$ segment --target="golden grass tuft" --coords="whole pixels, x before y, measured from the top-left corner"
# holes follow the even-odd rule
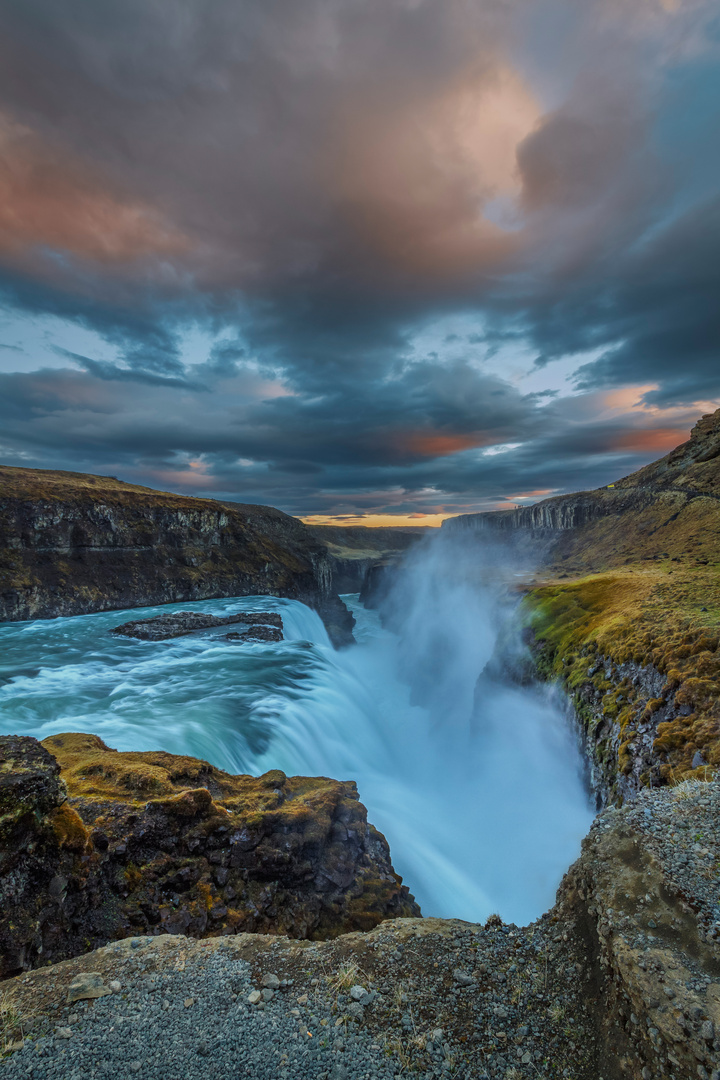
[[[0,1054],[4,1056],[20,1047],[29,1027],[36,1015],[31,1008],[25,1004],[21,1004],[16,994],[11,990],[2,990],[0,994]]]
[[[49,813],[49,819],[59,843],[60,847],[78,854],[84,853],[89,844],[89,832],[79,815],[68,803],[64,803]]]

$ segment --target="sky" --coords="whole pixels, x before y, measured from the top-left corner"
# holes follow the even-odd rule
[[[682,442],[699,416],[720,406],[720,16],[712,0],[214,0],[65,0],[7,0],[0,9],[0,463],[99,473],[166,490],[275,506],[311,521],[435,525],[448,515],[533,502],[546,496],[610,483]]]

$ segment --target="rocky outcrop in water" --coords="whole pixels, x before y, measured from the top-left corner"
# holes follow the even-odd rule
[[[249,628],[241,633],[230,634],[225,636],[244,640],[279,641],[283,638],[283,626],[281,617],[278,613],[262,612],[242,612],[231,616],[219,617],[209,613],[195,612],[176,612],[161,615],[150,619],[132,621],[111,629],[112,634],[152,641],[166,640],[210,629],[237,624],[244,624]]]
[[[333,589],[331,556],[301,522],[273,508],[185,497],[129,485],[110,478],[79,474],[0,467],[0,620],[43,618],[212,598],[249,595],[276,595],[300,600],[319,612],[335,644],[351,643],[353,619]]]
[[[369,824],[354,783],[317,778],[287,777],[277,769],[258,778],[229,775],[200,760],[157,752],[118,753],[90,734],[55,735],[41,744],[30,737],[0,736],[0,977],[80,953],[112,939],[140,934],[181,933],[203,937],[249,931],[322,939],[355,929],[369,929],[383,919],[400,915],[419,915],[419,909],[393,870],[386,839]]]

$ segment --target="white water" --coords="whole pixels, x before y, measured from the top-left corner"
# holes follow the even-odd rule
[[[516,686],[481,675],[507,618],[509,602],[496,568],[437,543],[424,546],[389,602],[393,631],[381,627],[379,617],[348,596],[357,618],[357,646],[335,653],[318,616],[298,602],[264,597],[227,599],[0,626],[0,731],[42,737],[62,731],[92,731],[117,749],[161,749],[200,756],[229,771],[257,774],[275,767],[287,772],[356,780],[370,820],[388,837],[395,866],[427,914],[478,920],[497,910],[506,920],[524,924],[551,906],[561,875],[576,856],[593,814],[582,783],[579,756],[560,701],[549,688]],[[124,621],[166,611],[195,609],[224,615],[243,610],[279,610],[284,617],[285,642],[244,645],[228,642],[218,630],[155,644],[117,637],[107,631]]]

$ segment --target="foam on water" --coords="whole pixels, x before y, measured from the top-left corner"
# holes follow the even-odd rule
[[[0,731],[42,737],[62,731],[92,731],[117,749],[159,749],[202,757],[232,772],[259,773],[275,767],[287,772],[356,780],[370,819],[389,839],[394,865],[419,900],[424,913],[478,920],[497,910],[508,920],[527,922],[551,905],[560,876],[576,856],[593,814],[581,779],[581,762],[560,698],[545,686],[520,687],[481,675],[507,619],[508,597],[488,576],[469,582],[454,555],[450,575],[429,547],[413,561],[389,607],[393,629],[383,628],[377,615],[347,596],[358,621],[356,647],[334,652],[318,615],[296,601],[264,597],[225,599],[0,626]],[[284,617],[285,642],[236,645],[216,631],[155,643],[117,637],[107,631],[121,622],[169,610],[203,610],[219,615],[245,610],[278,610]]]

